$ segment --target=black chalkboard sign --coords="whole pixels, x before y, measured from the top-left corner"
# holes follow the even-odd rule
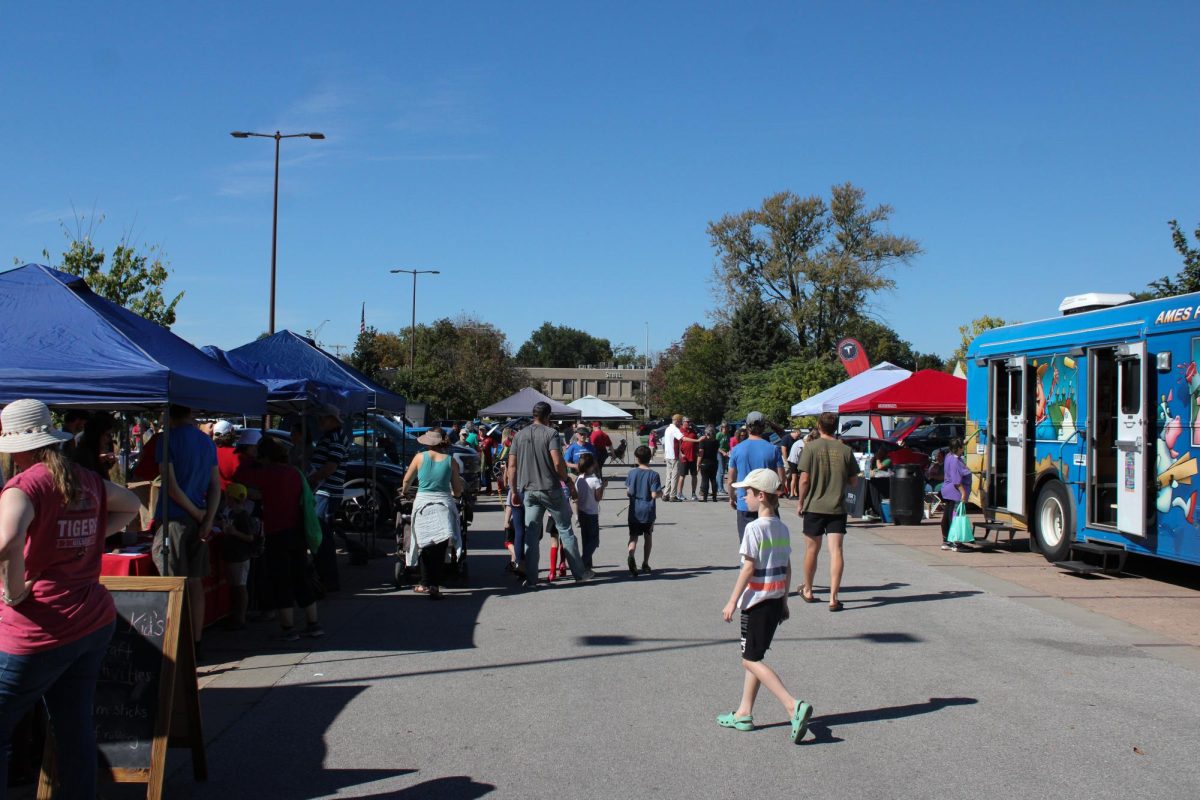
[[[117,625],[102,666],[97,685],[94,714],[101,765],[110,769],[150,769],[163,678],[164,652],[172,653],[172,648],[164,647],[172,592],[110,590],[118,610]]]
[[[192,634],[183,577],[102,577],[100,582],[109,589],[117,609],[117,624],[99,675],[94,707],[94,716],[101,773],[116,782],[147,783],[147,797],[154,800],[161,797],[167,747],[177,745],[192,748],[194,777],[204,781],[206,772]],[[55,773],[52,741],[48,741],[38,793],[39,800],[52,797]]]

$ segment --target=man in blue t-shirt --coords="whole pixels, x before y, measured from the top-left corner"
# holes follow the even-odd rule
[[[191,408],[171,404],[169,411],[169,428],[166,446],[160,442],[155,452],[163,480],[159,501],[156,505],[155,519],[159,523],[152,546],[152,554],[163,575],[185,577],[195,643],[199,643],[204,621],[204,593],[202,581],[210,573],[209,538],[220,503],[221,487],[215,446],[211,438],[194,425]],[[164,456],[170,463],[164,468]]]
[[[587,434],[581,430],[577,430],[574,435],[572,443],[567,447],[564,455],[564,459],[568,469],[573,471],[578,472],[578,464],[580,456],[585,453],[590,453],[596,458],[597,454],[594,448],[587,439]]]
[[[732,484],[756,469],[771,469],[777,473],[782,484],[784,477],[784,468],[780,449],[763,438],[766,424],[761,412],[752,412],[748,415],[746,427],[750,437],[731,450],[725,484],[731,506],[736,512],[736,522],[739,544],[742,540],[746,525],[757,517],[757,513],[749,511],[745,498],[745,489],[734,490]]]
[[[652,548],[652,540],[653,528],[656,517],[656,500],[662,493],[661,480],[657,472],[650,468],[649,464],[652,454],[648,446],[642,445],[635,450],[636,467],[628,471],[626,479],[627,494],[629,498],[628,515],[629,538],[628,542],[627,563],[631,575],[636,578],[639,573],[636,560],[636,546],[638,538],[643,539],[643,557],[641,572],[647,574],[651,572],[648,559]]]

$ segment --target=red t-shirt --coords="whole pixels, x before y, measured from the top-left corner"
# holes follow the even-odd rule
[[[256,464],[243,453],[238,453],[234,446],[218,446],[216,449],[218,466],[222,491],[228,487],[229,483],[236,482],[247,484],[249,472],[257,468]]]
[[[0,604],[0,651],[11,654],[28,655],[72,643],[115,620],[115,606],[109,593],[99,582],[107,516],[106,494],[102,480],[92,472],[74,465],[74,473],[81,486],[79,502],[66,509],[53,477],[44,465],[38,464],[10,479],[3,490],[18,489],[28,497],[34,508],[34,517],[28,530],[24,550],[26,578],[34,581],[30,596],[14,607]],[[15,585],[8,590],[15,595],[23,589]]]
[[[601,429],[595,429],[590,436],[590,442],[597,453],[606,452],[613,446],[610,437]]]
[[[280,464],[264,464],[253,470],[244,470],[238,475],[246,485],[256,487],[262,495],[261,506],[264,535],[270,535],[302,529],[303,521],[301,514],[302,476],[296,468]]]
[[[679,455],[679,460],[684,461],[696,461],[697,442],[680,439],[677,444]],[[682,431],[682,435],[687,438],[698,439],[695,429],[690,427]]]

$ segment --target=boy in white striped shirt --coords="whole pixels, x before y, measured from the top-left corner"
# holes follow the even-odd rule
[[[781,482],[776,470],[756,469],[732,487],[745,489],[747,508],[759,516],[746,526],[740,549],[742,565],[729,600],[721,613],[725,621],[731,623],[735,609],[741,608],[741,652],[745,677],[741,702],[736,711],[716,717],[719,725],[741,731],[753,730],[753,707],[760,685],[765,685],[784,707],[791,719],[791,739],[798,744],[806,731],[812,712],[811,705],[790,695],[776,672],[763,661],[778,625],[789,616],[787,600],[791,579],[790,532],[777,515]]]

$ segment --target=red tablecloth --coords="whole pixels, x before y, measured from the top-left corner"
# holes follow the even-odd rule
[[[209,626],[228,615],[230,608],[229,586],[223,562],[220,557],[222,536],[216,533],[209,541],[210,562],[211,567],[209,576],[203,579],[205,598],[205,615],[204,626]],[[106,553],[102,557],[101,574],[107,576],[155,576],[160,573],[150,554],[126,555]]]

